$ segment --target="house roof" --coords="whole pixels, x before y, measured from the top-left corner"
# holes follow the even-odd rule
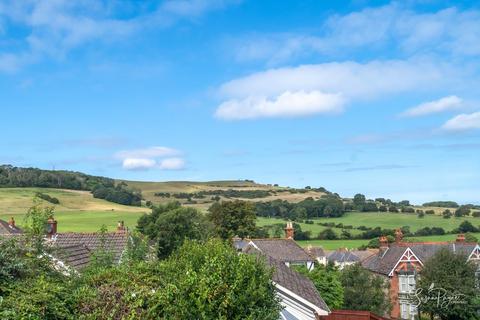
[[[64,263],[78,271],[80,271],[87,266],[90,262],[91,254],[91,250],[87,248],[83,243],[78,245],[74,245],[63,247],[56,247],[54,250],[53,255]]]
[[[57,233],[51,240],[53,245],[62,248],[83,245],[91,251],[100,250],[104,244],[105,249],[113,253],[114,262],[117,263],[120,261],[121,257],[127,246],[128,240],[128,233],[124,232],[110,232],[108,233]]]
[[[329,312],[329,308],[322,298],[312,281],[299,273],[286,266],[285,263],[263,253],[251,246],[246,249],[245,253],[255,255],[264,258],[266,263],[274,269],[272,280],[279,285],[289,290],[304,299],[321,309]]]
[[[284,262],[302,262],[313,261],[313,259],[305,252],[303,248],[298,245],[293,239],[254,239],[250,241],[249,246],[253,245],[257,249],[263,253],[277,260]]]
[[[419,242],[417,243],[395,243],[390,245],[388,249],[381,250],[376,254],[366,259],[362,264],[366,268],[374,272],[387,275],[391,272],[399,260],[408,248],[412,251],[419,260],[424,263],[442,248],[445,248],[452,252],[469,256],[476,246],[476,243],[467,243],[427,242]]]
[[[352,252],[351,251],[341,250],[336,250],[331,253],[327,256],[327,260],[329,261],[341,263],[348,262],[359,262],[360,258]]]
[[[308,246],[310,247],[305,248],[305,252],[311,257],[315,259],[319,258],[327,256],[326,255],[324,249],[320,247],[314,247]]]
[[[20,228],[16,226],[12,226],[7,222],[1,219],[0,220],[0,235],[9,235],[22,234],[23,232]]]

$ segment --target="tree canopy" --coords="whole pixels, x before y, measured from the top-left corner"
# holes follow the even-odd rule
[[[256,227],[255,223],[256,217],[254,204],[250,202],[236,200],[234,201],[223,201],[220,203],[214,203],[209,209],[208,219],[213,223],[215,232],[217,235],[223,239],[230,239],[235,236],[238,236],[242,238],[256,234]]]
[[[476,267],[472,262],[467,262],[467,256],[456,254],[446,249],[441,249],[430,259],[426,261],[420,274],[419,280],[417,283],[417,292],[422,302],[419,307],[421,311],[429,314],[433,317],[437,316],[443,320],[449,320],[476,319],[480,310],[480,293],[475,275]],[[428,297],[439,297],[443,297],[439,300],[437,299],[429,300]]]

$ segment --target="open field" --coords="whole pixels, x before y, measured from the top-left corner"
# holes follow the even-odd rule
[[[43,201],[44,206],[55,206],[55,216],[58,222],[58,232],[75,231],[98,231],[103,223],[111,230],[114,230],[119,220],[124,220],[128,227],[134,227],[139,216],[146,212],[150,212],[148,208],[127,206],[116,204],[100,199],[96,199],[87,191],[80,191],[40,188],[0,188],[0,219],[8,220],[10,216],[14,216],[17,220],[17,224],[22,225],[24,216],[26,212],[33,204],[33,199],[36,192],[41,192],[57,198],[61,201],[59,205],[53,205],[47,202]]]
[[[297,241],[302,247],[306,247],[310,245],[318,247],[322,247],[327,250],[334,250],[340,248],[344,248],[353,249],[357,248],[362,245],[366,245],[371,240],[307,240],[303,241]],[[416,237],[406,238],[406,240],[416,242],[416,241],[425,242],[433,241],[435,242],[450,241],[450,242],[455,240],[457,235],[453,234],[448,234],[446,235],[434,236]],[[480,239],[480,233],[473,233],[474,236]]]
[[[316,224],[328,222],[337,224],[342,223],[345,225],[350,225],[356,227],[362,226],[371,227],[379,227],[389,229],[395,229],[404,226],[409,226],[412,232],[425,227],[441,227],[447,232],[459,226],[459,224],[465,220],[469,221],[476,226],[480,226],[480,218],[467,217],[459,218],[453,217],[449,219],[444,219],[443,217],[435,215],[427,215],[423,218],[418,218],[416,214],[396,213],[359,212],[347,212],[344,216],[337,218],[323,218],[313,219],[314,225],[301,223],[302,229],[310,231],[315,235],[326,227]],[[278,223],[285,223],[284,219],[268,218],[259,218],[259,225],[266,225]]]

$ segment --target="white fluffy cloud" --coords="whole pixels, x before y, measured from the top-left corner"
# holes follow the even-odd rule
[[[412,108],[405,111],[400,115],[407,117],[415,117],[427,115],[434,113],[444,112],[445,111],[458,109],[462,107],[463,101],[462,99],[454,95],[448,96],[437,100],[424,103]]]
[[[227,120],[233,120],[250,119],[266,117],[294,117],[310,115],[320,113],[337,113],[342,111],[344,103],[343,97],[338,94],[326,94],[319,91],[312,91],[308,92],[302,91],[293,92],[287,91],[272,99],[264,97],[250,97],[240,100],[234,99],[226,101],[219,106],[215,114],[216,117]]]
[[[442,126],[442,129],[450,131],[465,131],[469,130],[480,129],[480,112],[477,112],[469,114],[460,114],[449,120]]]
[[[147,148],[121,151],[115,154],[115,158],[121,160],[123,168],[127,170],[146,170],[150,169],[171,170],[179,170],[185,168],[185,160],[179,156],[181,152],[172,148],[160,146],[154,146]]]
[[[427,91],[434,88],[443,87],[457,79],[454,68],[422,60],[392,60],[390,61],[374,61],[366,63],[349,62],[306,65],[296,67],[280,68],[271,69],[227,82],[220,87],[219,94],[227,99],[220,104],[215,113],[217,117],[224,119],[246,119],[258,117],[279,117],[332,112],[341,110],[347,101],[363,100],[379,98],[386,95],[412,91]]]
[[[156,161],[151,159],[139,158],[126,158],[125,160],[124,158],[122,165],[124,169],[129,170],[144,170],[152,168],[156,165]]]

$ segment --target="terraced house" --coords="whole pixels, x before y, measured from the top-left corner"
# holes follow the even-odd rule
[[[376,254],[366,259],[362,264],[366,268],[371,271],[388,279],[390,283],[390,290],[389,294],[392,306],[391,315],[392,319],[415,319],[417,312],[416,305],[409,300],[409,294],[415,290],[417,277],[418,273],[422,268],[425,262],[441,249],[445,248],[454,253],[465,255],[468,261],[474,261],[480,266],[480,246],[476,243],[469,243],[465,242],[465,238],[463,234],[459,234],[455,242],[422,242],[410,243],[401,241],[403,236],[399,228],[396,232],[396,239],[395,243],[389,244],[386,237],[380,237],[380,251]]]

